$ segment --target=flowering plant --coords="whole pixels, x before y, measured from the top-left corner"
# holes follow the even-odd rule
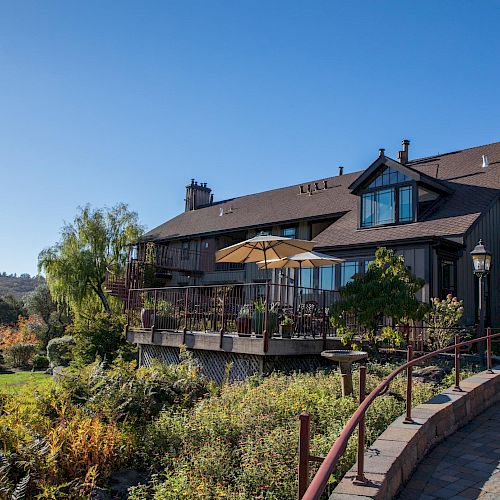
[[[431,347],[435,349],[443,348],[451,344],[456,331],[455,329],[458,325],[464,313],[463,302],[459,300],[451,294],[448,294],[445,299],[431,298],[431,308],[425,317],[429,330],[429,337],[428,342]]]

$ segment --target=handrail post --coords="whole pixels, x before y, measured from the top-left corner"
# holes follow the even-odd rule
[[[153,315],[153,319],[151,327],[151,342],[154,343],[154,333],[156,328],[157,312],[157,289],[155,289],[154,292],[154,300]]]
[[[269,335],[268,320],[269,298],[269,283],[266,278],[265,297],[265,307],[264,318],[263,347],[264,353],[268,353],[269,343]]]
[[[460,392],[462,391],[460,387],[460,346],[458,345],[460,342],[460,337],[457,333],[455,336],[455,384],[454,391]]]
[[[487,333],[487,365],[488,371],[489,373],[493,373],[492,366],[492,346],[491,331],[491,327],[488,327],[486,331]]]
[[[309,461],[310,439],[310,415],[308,412],[304,412],[299,415],[300,428],[299,429],[299,456],[298,479],[298,500],[301,500],[307,489],[309,480]]]
[[[363,414],[359,421],[358,428],[357,460],[357,474],[354,482],[359,484],[367,481],[364,475],[364,459],[365,437],[365,418]],[[364,401],[366,394],[366,378],[367,368],[364,366],[360,366],[359,373],[359,401],[360,405]]]
[[[322,319],[321,323],[322,327],[323,350],[327,350],[327,327],[326,320],[327,322],[326,316],[325,295],[326,291],[322,291]]]
[[[220,339],[219,346],[222,350],[223,344],[224,332],[225,312],[225,298],[226,290],[223,286],[222,303],[221,323],[220,334]]]
[[[415,423],[414,422],[411,416],[412,392],[412,366],[407,366],[407,376],[406,399],[406,414],[405,418],[403,422],[407,424]],[[413,359],[413,346],[409,343],[407,350],[407,363],[411,362]]]
[[[186,338],[187,329],[188,323],[187,325],[188,319],[188,292],[189,288],[186,287],[185,293],[184,308],[184,318],[183,339],[183,344],[185,344]]]

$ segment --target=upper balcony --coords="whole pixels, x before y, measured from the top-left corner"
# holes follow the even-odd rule
[[[108,270],[106,277],[106,290],[112,295],[125,299],[129,289],[152,286],[152,282],[163,282],[164,286],[172,277],[172,273],[200,274],[206,272],[217,270],[214,253],[210,251],[198,251],[169,245],[146,243],[142,243],[130,247],[126,268],[123,274],[113,272]]]

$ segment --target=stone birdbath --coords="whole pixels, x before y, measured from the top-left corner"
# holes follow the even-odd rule
[[[352,369],[352,363],[368,357],[368,353],[363,351],[345,350],[326,350],[321,353],[322,356],[332,361],[338,362],[341,375],[342,391],[342,396],[347,396],[353,394]]]

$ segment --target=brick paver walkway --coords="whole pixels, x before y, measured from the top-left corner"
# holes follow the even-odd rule
[[[405,488],[398,498],[402,500],[432,500],[437,498],[444,499],[463,500],[467,499],[500,500],[500,403],[497,403],[437,446],[419,465]]]

